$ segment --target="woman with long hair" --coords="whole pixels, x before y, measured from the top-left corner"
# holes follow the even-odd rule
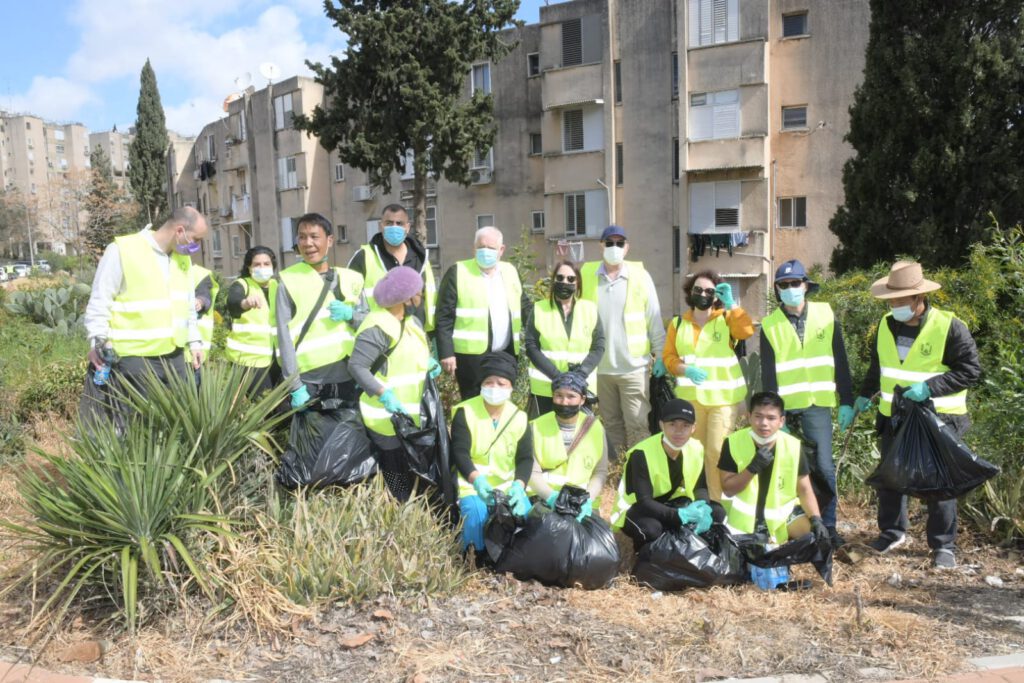
[[[277,283],[275,277],[276,259],[272,250],[264,246],[254,246],[245,253],[240,274],[228,290],[227,309],[232,321],[231,330],[225,342],[225,356],[236,365],[254,369],[251,390],[258,393],[275,385],[280,379],[280,369],[275,356],[276,334],[274,311]]]

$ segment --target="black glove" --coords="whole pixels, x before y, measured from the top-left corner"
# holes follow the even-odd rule
[[[831,536],[827,528],[824,524],[820,516],[812,516],[810,520],[812,532],[814,534],[816,544],[821,555],[825,555],[832,549],[831,540]]]
[[[768,469],[771,465],[774,459],[774,450],[771,448],[758,448],[753,459],[748,465],[746,469],[752,474],[756,476]]]

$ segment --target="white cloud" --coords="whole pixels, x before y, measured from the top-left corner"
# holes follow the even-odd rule
[[[60,121],[73,120],[82,107],[97,100],[95,94],[85,85],[60,77],[36,76],[27,91],[23,94],[12,96],[10,103],[13,111],[31,113],[49,119]]]

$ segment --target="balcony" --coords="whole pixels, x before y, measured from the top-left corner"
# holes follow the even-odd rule
[[[549,70],[542,73],[541,106],[546,111],[568,106],[599,103],[604,99],[602,63],[597,63]]]
[[[231,204],[231,211],[232,223],[245,222],[251,221],[251,205],[249,193],[242,195],[232,195]]]
[[[723,169],[761,168],[765,165],[767,137],[758,136],[689,142],[687,152],[686,171],[706,171]]]
[[[544,155],[544,170],[545,178],[544,193],[549,194],[555,194],[585,189],[596,189],[600,188],[596,179],[605,177],[605,159],[604,150],[584,152],[575,152]]]

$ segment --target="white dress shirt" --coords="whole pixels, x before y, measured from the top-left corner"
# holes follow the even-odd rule
[[[490,273],[480,271],[486,285],[489,308],[490,329],[492,337],[491,344],[491,351],[500,351],[505,349],[510,342],[511,328],[511,316],[504,284],[499,267],[495,267]]]

